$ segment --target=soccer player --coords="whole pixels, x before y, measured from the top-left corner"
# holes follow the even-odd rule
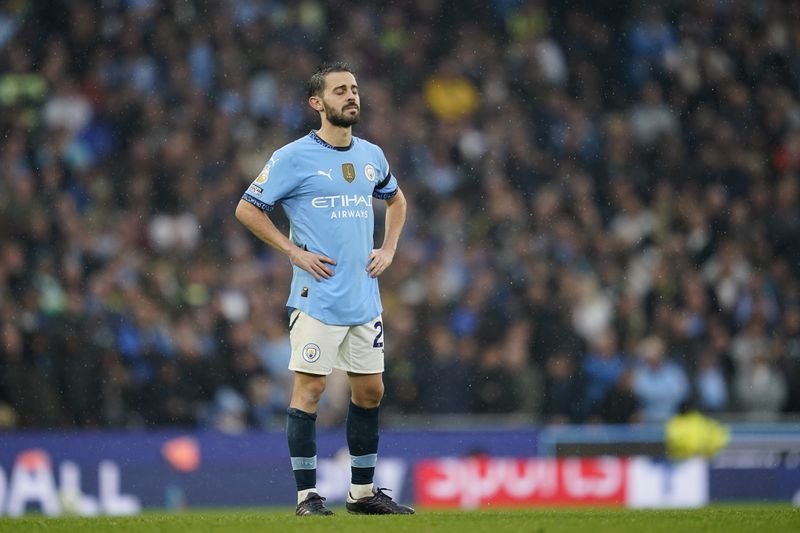
[[[360,98],[355,75],[345,63],[324,64],[308,81],[308,105],[320,114],[321,128],[275,151],[263,169],[244,194],[237,207],[236,218],[261,240],[286,254],[294,268],[288,304],[291,353],[289,369],[294,371],[293,391],[287,414],[287,437],[298,494],[297,515],[333,515],[324,505],[325,499],[316,491],[316,410],[328,376],[334,367],[347,371],[352,392],[346,423],[346,435],[351,458],[351,484],[345,508],[352,514],[414,514],[414,509],[398,504],[373,483],[379,440],[379,405],[384,392],[384,325],[377,278],[391,265],[406,216],[406,201],[380,147],[352,135],[352,127],[360,118]],[[373,250],[374,217],[372,199],[386,200],[385,231],[382,247]],[[291,225],[288,237],[276,228],[268,216],[280,201]]]

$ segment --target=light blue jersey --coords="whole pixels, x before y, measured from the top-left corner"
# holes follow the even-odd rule
[[[382,311],[377,278],[371,278],[366,270],[370,253],[373,248],[374,218],[372,198],[389,199],[397,193],[398,184],[390,172],[387,160],[379,147],[355,136],[348,148],[332,147],[313,132],[275,151],[259,175],[244,194],[243,199],[269,214],[280,201],[290,222],[290,239],[300,247],[332,258],[338,264],[331,266],[335,275],[317,282],[310,273],[294,265],[291,290],[287,306],[298,309],[322,322],[332,325],[360,325],[377,317]]]

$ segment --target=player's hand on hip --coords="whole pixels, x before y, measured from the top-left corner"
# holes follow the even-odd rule
[[[382,248],[378,249],[373,249],[369,256],[369,261],[366,270],[372,278],[378,277],[381,274],[392,264],[394,255],[393,251]]]
[[[336,261],[326,256],[301,249],[299,249],[289,256],[290,261],[295,265],[310,273],[314,277],[317,282],[323,279],[328,279],[334,275],[333,269],[326,265],[336,266]]]

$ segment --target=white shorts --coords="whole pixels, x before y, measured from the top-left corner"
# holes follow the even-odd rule
[[[347,326],[328,325],[298,310],[293,310],[290,316],[290,328],[291,356],[288,369],[295,371],[317,375],[329,375],[334,368],[358,374],[369,374],[382,373],[384,369],[384,341],[382,316],[361,325]]]

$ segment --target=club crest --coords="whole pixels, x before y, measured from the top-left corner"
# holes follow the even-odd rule
[[[342,166],[342,173],[344,178],[348,183],[352,183],[356,176],[354,165],[351,163],[344,163]]]
[[[304,346],[302,353],[302,356],[304,360],[310,363],[314,363],[320,358],[321,352],[320,348],[317,344],[309,343]]]
[[[371,164],[367,164],[365,167],[365,175],[368,181],[373,182],[376,180],[377,174],[375,168]]]

